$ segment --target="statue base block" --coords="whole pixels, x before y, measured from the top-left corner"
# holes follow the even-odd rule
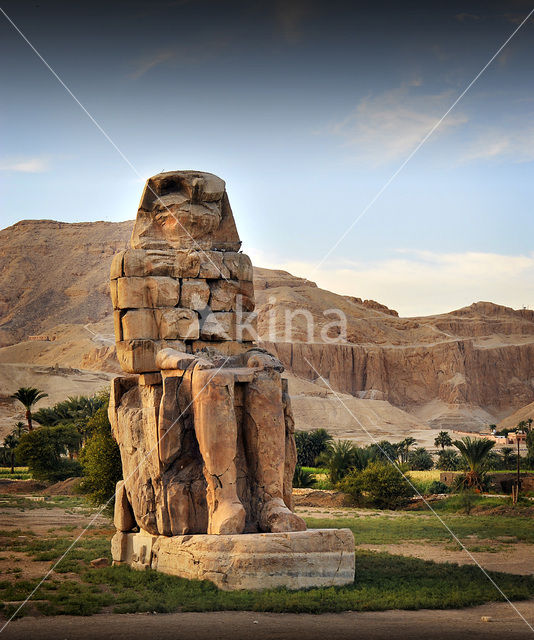
[[[170,537],[152,535],[142,531],[138,533],[127,533],[117,532],[112,539],[112,553],[114,564],[127,564],[136,569],[148,568],[187,579],[209,580],[222,590],[237,590],[242,589],[257,590],[280,587],[291,589],[345,585],[353,582],[355,573],[354,537],[350,529],[313,529],[298,532],[227,535],[183,535]]]

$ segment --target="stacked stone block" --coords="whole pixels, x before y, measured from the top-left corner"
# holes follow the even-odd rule
[[[111,296],[114,309],[114,323],[118,357],[123,369],[131,373],[156,372],[155,355],[163,348],[171,348],[192,353],[211,345],[225,355],[234,355],[252,348],[254,336],[254,299],[252,266],[249,257],[239,252],[209,250],[205,251],[186,250],[169,252],[155,250],[129,249],[114,256],[111,270]]]

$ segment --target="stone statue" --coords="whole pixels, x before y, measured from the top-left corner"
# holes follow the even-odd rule
[[[129,532],[137,527],[151,535],[174,536],[186,534],[228,534],[305,531],[304,521],[291,511],[291,491],[296,455],[290,402],[281,362],[254,344],[254,298],[251,261],[243,254],[223,180],[211,174],[193,171],[160,173],[146,181],[129,249],[115,256],[110,274],[118,359],[124,371],[131,375],[114,379],[109,411],[114,436],[120,447],[124,478],[117,487],[115,521],[118,531]]]

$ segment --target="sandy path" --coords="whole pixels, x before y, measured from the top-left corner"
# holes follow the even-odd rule
[[[303,614],[277,614],[246,612],[185,613],[157,615],[137,614],[105,614],[84,618],[65,616],[42,619],[26,618],[11,623],[0,636],[4,640],[93,640],[144,640],[153,638],[159,640],[289,640],[297,639],[314,640],[352,640],[356,639],[391,640],[395,639],[410,640],[452,640],[468,638],[472,640],[532,639],[534,633],[510,606],[504,603],[496,603],[463,610],[446,610],[394,611],[313,615]],[[530,623],[534,624],[534,600],[515,604]],[[480,620],[485,616],[491,616],[490,623]]]
[[[0,500],[0,529],[19,529],[23,532],[32,531],[37,534],[44,533],[54,530],[59,535],[72,538],[74,529],[81,530],[92,520],[93,514],[97,513],[97,508],[92,512],[85,510],[77,513],[75,509],[71,511],[58,507],[47,508],[41,507],[29,510],[22,510],[15,508],[2,508]],[[93,526],[110,526],[110,520],[104,516],[98,515],[93,522]],[[64,528],[64,533],[56,530]],[[73,528],[70,532],[64,527]]]

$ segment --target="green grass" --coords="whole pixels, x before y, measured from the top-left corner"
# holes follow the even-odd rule
[[[41,508],[50,509],[59,507],[69,511],[74,511],[78,513],[92,513],[98,510],[90,505],[84,497],[78,496],[66,496],[62,495],[52,496],[37,496],[45,499],[35,500],[21,496],[10,494],[0,494],[0,505],[2,509],[9,508],[24,510],[29,510]]]
[[[37,611],[45,615],[90,615],[102,612],[151,612],[244,610],[248,611],[325,613],[329,612],[432,608],[438,609],[470,606],[503,599],[498,591],[477,567],[437,563],[396,555],[356,550],[356,580],[348,586],[291,591],[284,589],[271,589],[260,592],[243,591],[231,592],[220,591],[210,582],[191,581],[151,571],[135,571],[125,566],[94,569],[89,562],[96,557],[110,557],[110,530],[89,530],[74,546],[32,598],[34,602],[25,607],[17,616]],[[73,538],[59,527],[43,535],[21,530],[0,530],[0,546],[4,559],[13,558],[12,566],[5,568],[0,580],[0,616],[10,616],[40,581],[27,580],[16,571],[19,554],[51,566],[71,545]],[[311,527],[348,527],[353,530],[357,543],[383,543],[416,540],[444,541],[451,545],[451,537],[433,516],[417,512],[398,515],[384,512],[378,515],[324,520],[307,519]],[[508,517],[461,516],[444,512],[444,516],[452,529],[462,537],[471,535],[470,546],[489,551],[518,539],[534,542],[534,529],[531,518]],[[534,577],[492,573],[493,579],[512,601],[534,597]],[[84,499],[55,497],[51,501],[54,505],[69,508],[84,508]],[[492,539],[491,545],[486,542],[477,545],[477,539]],[[511,531],[516,538],[509,539]]]
[[[388,609],[453,608],[475,605],[502,599],[498,591],[476,567],[442,564],[383,553],[357,552],[356,563],[357,568],[355,582],[344,587],[317,588],[297,591],[282,589],[271,589],[260,592],[243,591],[229,592],[221,591],[209,582],[191,581],[151,571],[138,572],[124,566],[95,569],[88,569],[84,561],[94,552],[110,551],[108,539],[101,539],[99,549],[84,546],[77,559],[69,559],[70,570],[78,574],[78,580],[53,578],[42,585],[34,596],[37,610],[46,615],[91,615],[106,609],[117,613],[150,612],[243,610],[254,611],[305,613],[384,610]],[[534,594],[534,577],[493,573],[492,577],[509,598],[514,600],[530,598]],[[16,610],[16,602],[24,600],[38,582],[29,580],[12,582],[0,580],[0,600],[10,603],[3,612],[8,615]]]
[[[22,480],[31,479],[31,475],[27,467],[14,467],[14,472],[12,475],[10,467],[0,467],[0,478],[3,479]]]
[[[313,474],[324,475],[328,473],[328,470],[323,468],[315,467],[302,467],[303,470]]]
[[[393,544],[405,541],[453,541],[452,536],[434,515],[418,513],[410,514],[406,513],[401,515],[381,515],[331,519],[305,518],[307,525],[311,528],[348,528],[352,530],[357,544]],[[442,513],[441,518],[460,539],[472,536],[482,540],[513,536],[516,540],[534,543],[534,528],[532,524],[532,517],[510,516],[467,516]]]

